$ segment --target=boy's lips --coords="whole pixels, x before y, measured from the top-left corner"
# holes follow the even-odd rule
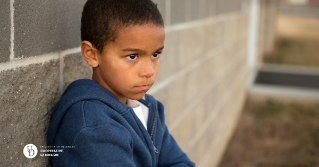
[[[152,85],[153,84],[149,84],[145,85],[136,86],[134,87],[140,90],[149,90]]]

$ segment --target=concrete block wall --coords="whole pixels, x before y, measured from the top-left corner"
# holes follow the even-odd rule
[[[199,167],[209,167],[217,165],[231,135],[245,98],[247,77],[246,60],[248,14],[240,9],[242,5],[240,0],[155,0],[164,18],[166,35],[165,48],[156,82],[149,93],[165,104],[166,111],[166,122],[170,131],[181,147]],[[66,86],[74,80],[82,78],[91,78],[92,70],[82,58],[80,50],[80,21],[81,13],[85,0],[33,1],[8,0],[0,2],[0,84],[1,88],[0,93],[0,162],[1,166],[48,166],[48,158],[38,156],[32,159],[27,159],[22,152],[24,146],[31,143],[39,147],[46,145],[46,132],[52,108],[60,97]]]
[[[247,47],[248,13],[241,10],[241,1],[210,0],[204,1],[171,0],[171,4],[162,4],[166,17],[166,31],[165,48],[161,60],[158,76],[156,82],[149,92],[165,105],[166,123],[171,133],[175,138],[180,146],[199,167],[212,167],[217,165],[232,133],[245,98],[246,90],[246,84],[248,80],[248,74],[246,66],[247,58]],[[158,0],[158,3],[164,3],[164,1]]]
[[[259,67],[262,65],[263,59],[264,54],[270,53],[275,49],[275,45],[277,24],[277,18],[279,14],[280,1],[276,0],[260,0],[260,10],[259,21],[258,50],[258,58],[257,67]]]

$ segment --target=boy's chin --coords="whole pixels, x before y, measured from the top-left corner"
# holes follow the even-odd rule
[[[136,94],[131,97],[126,97],[132,100],[138,100],[143,98],[146,93],[145,91],[144,93],[142,93]]]

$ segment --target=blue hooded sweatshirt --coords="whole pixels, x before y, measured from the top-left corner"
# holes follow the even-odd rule
[[[113,94],[93,80],[77,80],[69,85],[54,108],[51,117],[47,135],[47,142],[48,146],[54,146],[63,152],[58,152],[58,156],[54,156],[50,159],[53,167],[57,166],[74,167],[85,167],[89,166],[100,167],[106,167],[110,166],[119,167],[167,167],[169,166],[180,167],[196,166],[179,147],[174,139],[170,134],[165,124],[164,109],[162,103],[158,102],[150,95],[145,94],[145,99],[138,100],[149,108],[149,116],[146,130],[139,118],[137,117],[132,108],[118,100]],[[67,149],[66,146],[73,146]]]

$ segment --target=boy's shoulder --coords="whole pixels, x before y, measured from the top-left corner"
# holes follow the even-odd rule
[[[132,109],[129,106],[119,101],[113,94],[93,80],[85,79],[80,79],[82,80],[77,80],[71,83],[66,89],[59,101],[54,108],[51,117],[51,121],[61,121],[67,118],[78,117],[83,117],[79,120],[83,120],[85,124],[90,125],[97,125],[102,119],[104,123],[107,118],[119,120],[119,117],[121,117]],[[162,103],[158,102],[152,95],[145,94],[146,107],[155,107],[161,117],[162,117],[163,107]]]
[[[130,111],[131,109],[129,106],[119,101],[113,94],[93,80],[81,79],[73,82],[69,85],[63,94],[60,100],[56,105],[54,110],[58,110],[59,111],[53,111],[53,115],[56,112],[65,112],[65,116],[70,115],[70,119],[75,115],[83,116],[82,120],[84,120],[86,124],[91,126],[99,124],[99,122],[104,122],[108,118],[117,120],[123,115]],[[147,107],[155,107],[159,114],[162,115],[163,109],[164,109],[163,104],[156,100],[153,96],[149,94],[145,94],[145,102]]]

